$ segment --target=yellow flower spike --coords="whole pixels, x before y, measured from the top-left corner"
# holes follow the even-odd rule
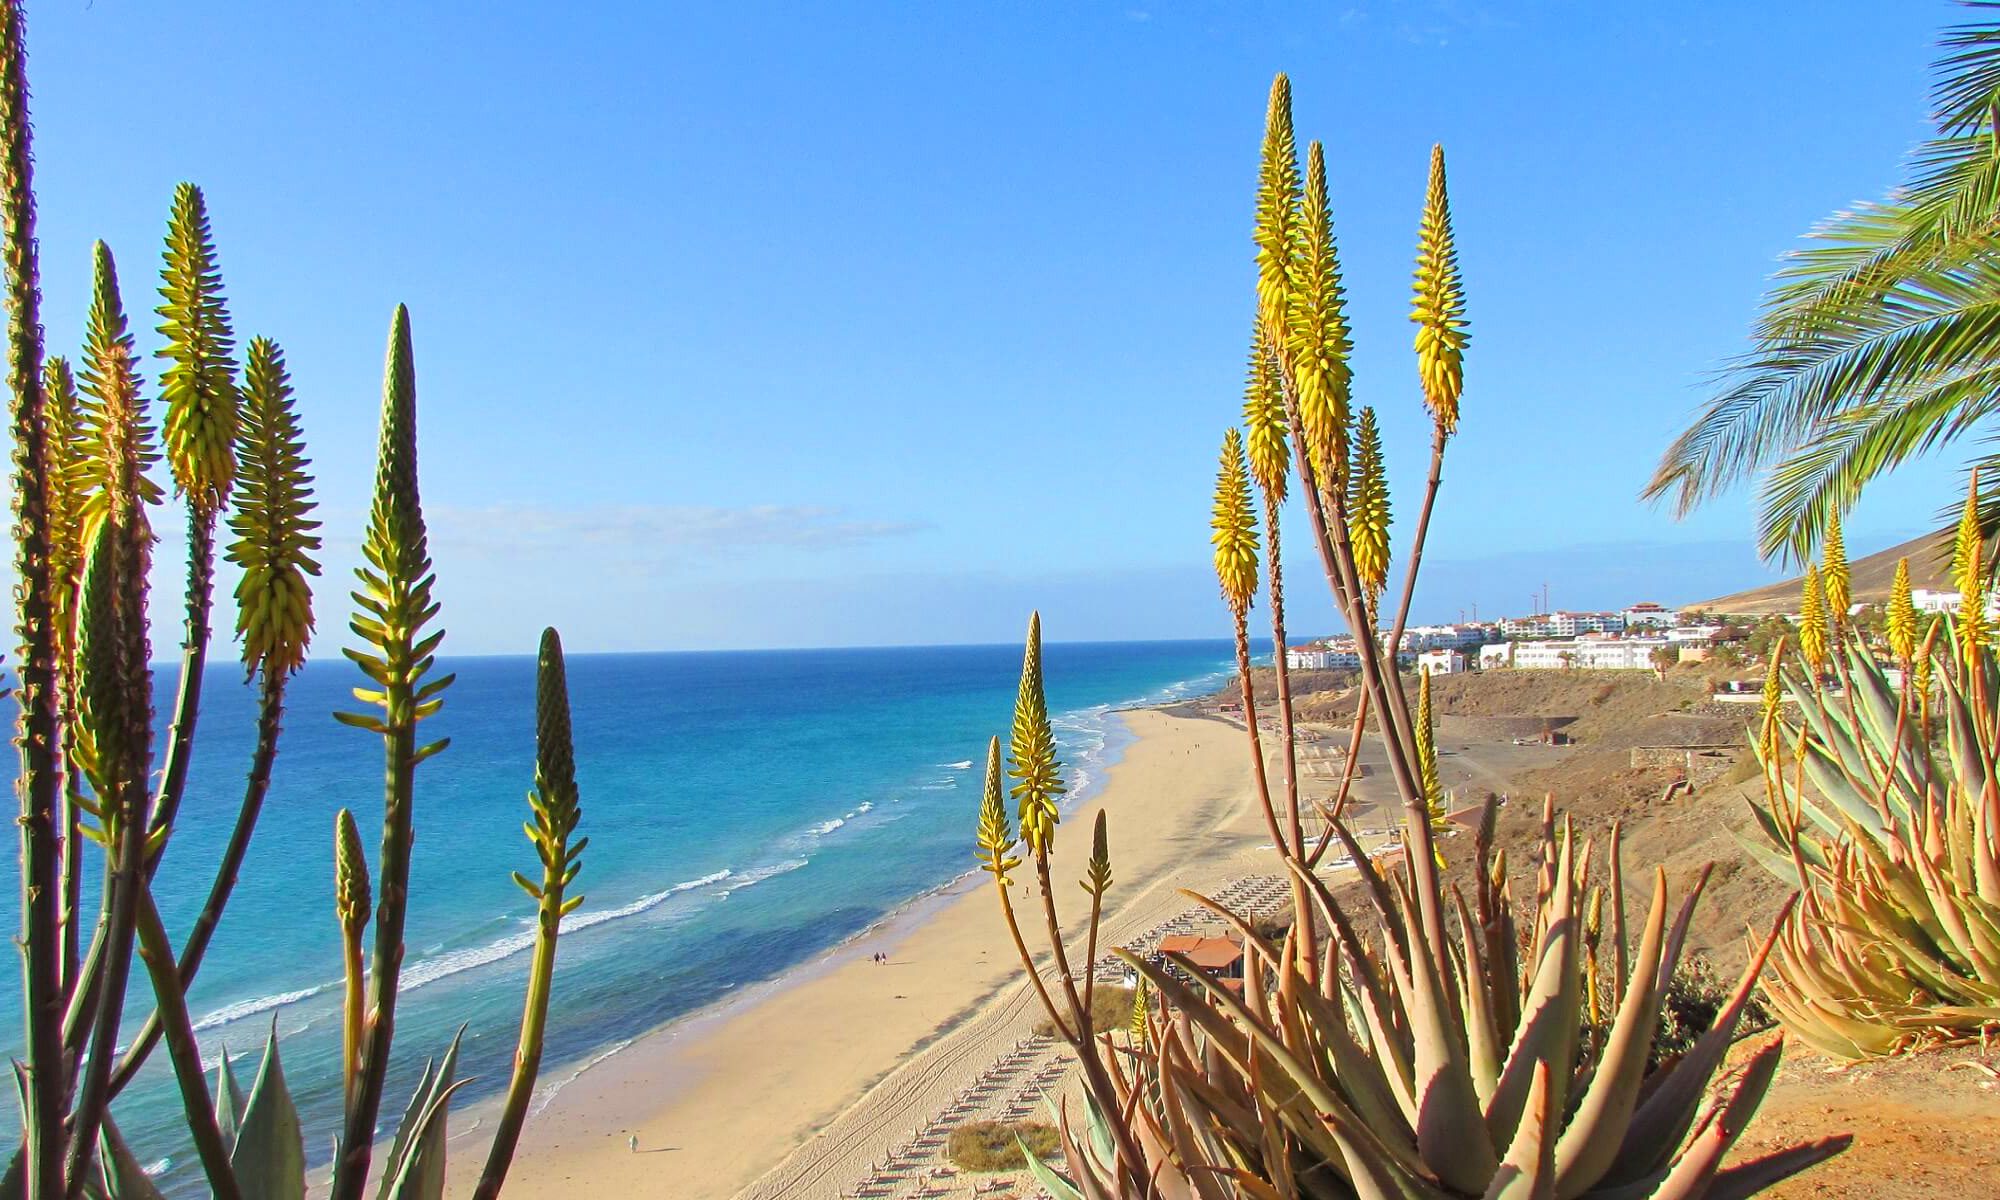
[[[1820,575],[1820,565],[1809,563],[1806,567],[1806,587],[1798,605],[1798,651],[1816,679],[1826,664],[1826,587]]]
[[[1289,423],[1283,400],[1280,374],[1267,349],[1267,342],[1259,329],[1253,335],[1247,370],[1243,415],[1247,432],[1247,457],[1251,475],[1272,506],[1282,504],[1287,494],[1290,462]]]
[[[1444,822],[1444,794],[1439,773],[1435,733],[1435,723],[1430,672],[1426,670],[1421,672],[1415,731],[1420,770],[1420,780],[1433,829],[1442,829]]]
[[[1469,340],[1464,313],[1464,298],[1452,231],[1442,146],[1433,146],[1428,189],[1420,230],[1411,318],[1419,327],[1414,343],[1426,402],[1441,432],[1450,436],[1457,427],[1463,382],[1463,352]]]
[[[1389,577],[1391,505],[1379,432],[1372,408],[1364,407],[1359,412],[1354,441],[1354,465],[1350,475],[1347,517],[1355,564],[1362,586],[1372,600],[1380,595]]]
[[[1300,184],[1292,121],[1292,102],[1289,78],[1282,73],[1275,77],[1270,94],[1256,202],[1255,242],[1257,249],[1259,315],[1266,336],[1281,352],[1284,348],[1293,285],[1292,274],[1298,236]]]
[[[168,344],[155,355],[169,361],[159,381],[165,406],[164,434],[167,457],[176,485],[202,513],[213,513],[226,507],[235,478],[240,409],[233,360],[234,336],[222,291],[215,246],[201,188],[182,182],[174,193],[161,278],[160,332]]]
[[[1831,513],[1823,544],[1823,566],[1822,575],[1831,629],[1837,631],[1844,626],[1852,602],[1850,569],[1842,535],[1840,515],[1837,509]]]
[[[1914,666],[1914,684],[1921,702],[1926,702],[1931,692],[1934,678],[1934,659],[1930,649],[1935,643],[1935,638],[1927,637],[1919,644]],[[1931,626],[1934,631],[1941,618],[1934,616]]]
[[[235,592],[238,603],[237,631],[243,642],[243,660],[250,671],[289,673],[301,666],[315,626],[309,577],[320,575],[320,565],[313,556],[320,546],[312,487],[283,351],[273,340],[259,337],[249,344],[242,390],[236,505],[227,522],[237,539],[227,549],[228,558],[244,570]]]
[[[1816,678],[1825,663],[1828,650],[1828,629],[1825,594],[1821,574],[1817,564],[1810,564],[1804,580],[1798,636],[1798,643],[1801,654]]]
[[[1238,621],[1244,620],[1259,583],[1257,521],[1252,507],[1242,442],[1238,432],[1233,426],[1226,431],[1221,452],[1212,519],[1214,563],[1222,594]]]
[[[1148,1044],[1150,1036],[1150,1014],[1148,994],[1149,985],[1142,977],[1135,987],[1129,1032],[1133,1045],[1142,1047]]]
[[[1917,614],[1914,607],[1907,558],[1899,558],[1894,574],[1885,618],[1886,634],[1892,652],[1907,668],[1916,652]]]
[[[1015,780],[1010,793],[1016,801],[1022,839],[1032,854],[1043,857],[1050,852],[1058,819],[1058,797],[1065,792],[1048,714],[1041,667],[1041,626],[1038,612],[1031,615],[1013,724],[1008,775]]]
[[[1785,640],[1781,636],[1772,646],[1769,666],[1762,690],[1760,715],[1761,747],[1767,762],[1775,759],[1779,748],[1780,716],[1784,694],[1781,670]]]
[[[1003,797],[1003,778],[999,738],[990,738],[977,836],[980,869],[992,875],[1003,888],[1010,883],[1009,872],[1020,864],[1020,860],[1011,854],[1017,843],[1010,825]]]
[[[1972,471],[1968,492],[1954,546],[1953,573],[1961,598],[1957,632],[1961,646],[1968,654],[1989,640],[1989,622],[1986,614],[1985,569],[1978,511],[1979,501],[1979,481],[1977,468]]]
[[[1352,347],[1343,312],[1344,296],[1332,229],[1323,154],[1319,142],[1309,146],[1307,175],[1300,222],[1300,255],[1295,270],[1293,298],[1287,335],[1302,431],[1311,462],[1323,488],[1337,494],[1343,485],[1348,453],[1346,442],[1350,416],[1351,377],[1347,359]]]

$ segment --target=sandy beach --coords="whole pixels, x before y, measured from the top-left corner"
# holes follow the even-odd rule
[[[986,876],[913,904],[870,933],[744,997],[669,1025],[581,1072],[530,1122],[509,1178],[510,1188],[539,1194],[664,1195],[687,1198],[835,1196],[1029,1032],[1038,1013],[1006,935]],[[1179,887],[1213,891],[1234,877],[1270,873],[1272,862],[1261,818],[1252,806],[1241,727],[1208,718],[1139,709],[1125,716],[1135,738],[1099,793],[1066,821],[1055,855],[1057,880],[1080,878],[1096,810],[1107,810],[1116,883],[1107,902],[1104,944],[1125,942],[1189,907]],[[452,1195],[469,1195],[476,1164],[463,1155],[454,1164]],[[561,1079],[577,1068],[551,1063],[544,1079]],[[1065,921],[1082,930],[1081,913],[1065,910]],[[974,811],[966,812],[968,860]]]

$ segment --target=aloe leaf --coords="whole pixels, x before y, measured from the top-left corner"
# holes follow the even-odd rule
[[[107,1114],[99,1134],[99,1165],[103,1179],[103,1189],[106,1200],[164,1200],[162,1193],[156,1188],[119,1132],[113,1120]]]
[[[1093,1093],[1086,1089],[1083,1094],[1087,1118],[1088,1146],[1097,1164],[1108,1170],[1114,1165],[1116,1152],[1114,1139],[1107,1117],[1102,1111]]]
[[[1512,1144],[1534,1086],[1537,1062],[1560,1065],[1562,1074],[1551,1079],[1551,1102],[1556,1111],[1565,1110],[1569,1065],[1575,1061],[1581,976],[1578,966],[1579,934],[1576,908],[1573,839],[1565,835],[1556,869],[1555,885],[1543,910],[1549,917],[1548,934],[1543,940],[1532,986],[1522,1008],[1523,1018],[1508,1053],[1498,1085],[1485,1112],[1490,1144]]]
[[[450,1097],[470,1083],[471,1079],[459,1079],[437,1089],[421,1116],[413,1141],[413,1150],[400,1166],[393,1180],[385,1180],[385,1187],[392,1200],[443,1200]]]
[[[1617,1136],[1637,1106],[1640,1086],[1659,1019],[1662,991],[1658,986],[1658,969],[1664,950],[1667,904],[1665,871],[1656,867],[1654,893],[1636,963],[1593,1078],[1555,1149],[1555,1194],[1562,1200],[1571,1200],[1597,1181],[1610,1166],[1618,1148]]]
[[[1807,776],[1815,788],[1845,816],[1864,829],[1877,841],[1885,835],[1886,828],[1870,797],[1863,797],[1828,750],[1808,741],[1803,758]],[[1816,806],[1807,806],[1807,813],[1830,835],[1838,838],[1845,830],[1825,816]]]
[[[1554,1071],[1546,1060],[1534,1063],[1533,1077],[1525,1108],[1512,1140],[1485,1193],[1486,1200],[1546,1200],[1555,1195],[1554,1153],[1561,1114],[1555,1091]]]
[[[1746,1200],[1784,1180],[1843,1152],[1853,1140],[1851,1135],[1842,1134],[1795,1146],[1726,1168],[1716,1174],[1705,1195],[1705,1200]]]
[[[284,1078],[274,1025],[268,1038],[263,1060],[247,1097],[230,1158],[231,1169],[240,1184],[243,1195],[264,1200],[303,1200],[305,1193],[305,1161],[299,1119]]]
[[[468,1080],[454,1080],[457,1059],[464,1029],[461,1025],[435,1069],[428,1063],[394,1136],[378,1195],[381,1200],[431,1200],[442,1195],[447,1133],[445,1118],[450,1096]]]
[[[1722,1108],[1689,1145],[1662,1184],[1651,1193],[1651,1200],[1697,1200],[1706,1195],[1723,1157],[1741,1135],[1768,1088],[1782,1055],[1782,1038],[1756,1053],[1744,1070],[1742,1078]]]
[[[377,1200],[388,1200],[392,1182],[411,1153],[411,1140],[421,1124],[421,1115],[430,1095],[435,1074],[435,1063],[428,1059],[392,1136],[389,1152],[384,1161],[383,1175],[378,1185]]]
[[[1040,1187],[1057,1200],[1083,1200],[1082,1192],[1033,1153],[1016,1134],[1016,1141],[1027,1164],[1028,1170]]]
[[[234,1074],[225,1043],[221,1048],[220,1060],[216,1072],[214,1111],[225,1149],[233,1153],[244,1110],[245,1096]]]
[[[1656,1171],[1669,1160],[1693,1123],[1707,1084],[1734,1039],[1735,1030],[1754,986],[1789,919],[1798,899],[1795,893],[1781,908],[1771,932],[1750,960],[1733,993],[1711,1026],[1680,1061],[1670,1068],[1634,1113],[1605,1179],[1610,1182],[1627,1182]]]

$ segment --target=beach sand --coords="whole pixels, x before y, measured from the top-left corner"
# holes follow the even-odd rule
[[[1039,1013],[1003,926],[987,875],[914,903],[881,927],[743,997],[664,1027],[583,1071],[530,1120],[508,1179],[509,1190],[527,1194],[710,1197],[836,1196],[1031,1029]],[[1086,918],[1080,879],[1097,810],[1108,811],[1114,876],[1104,927],[1104,947],[1128,940],[1192,905],[1178,887],[1213,891],[1232,878],[1274,871],[1268,835],[1252,802],[1242,728],[1213,719],[1142,709],[1125,715],[1136,738],[1095,798],[1064,820],[1053,863],[1065,923],[1080,935]],[[462,1116],[466,1147],[455,1155],[450,1196],[470,1196],[484,1137]],[[1032,872],[1022,871],[1015,884],[1017,910],[1039,914],[1029,903]],[[965,818],[969,861],[976,810],[968,803]],[[560,1079],[576,1067],[550,1064],[543,1080]],[[1038,925],[1027,930],[1030,948],[1047,944]]]

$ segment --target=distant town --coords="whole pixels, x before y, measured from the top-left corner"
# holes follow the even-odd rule
[[[1436,675],[1498,669],[1575,670],[1665,670],[1681,664],[1719,661],[1732,666],[1761,655],[1769,638],[1757,636],[1774,621],[1796,626],[1801,617],[1796,613],[1751,618],[1696,609],[1676,610],[1653,602],[1640,602],[1618,611],[1550,611],[1492,621],[1406,627],[1395,649],[1399,665]],[[1360,656],[1353,638],[1340,635],[1286,648],[1286,665],[1293,670],[1359,669]],[[1912,604],[1921,613],[1956,612],[1963,599],[1958,591],[1913,589]],[[1850,606],[1850,616],[1860,618],[1881,606],[1859,603]],[[2000,619],[2000,595],[1988,600],[1988,614]],[[1385,650],[1391,634],[1380,634]]]

